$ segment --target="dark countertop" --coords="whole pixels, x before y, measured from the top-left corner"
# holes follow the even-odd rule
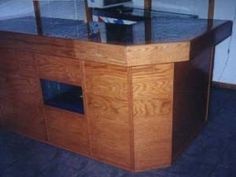
[[[143,20],[136,23],[132,25],[114,24],[110,24],[93,22],[88,25],[82,21],[71,20],[51,18],[42,18],[42,22],[43,36],[52,37],[62,38],[85,41],[92,41],[100,43],[116,44],[125,45],[147,44],[158,43],[166,43],[188,41],[192,40],[226,23],[233,24],[229,21],[224,21],[218,20],[210,21],[201,19],[193,18],[179,18],[164,16],[159,17],[153,17],[150,19]],[[16,32],[21,33],[34,35],[38,35],[36,31],[35,21],[34,17],[24,17],[26,18],[21,18],[5,20],[0,21],[0,31]],[[209,22],[212,23],[212,27],[209,28]]]

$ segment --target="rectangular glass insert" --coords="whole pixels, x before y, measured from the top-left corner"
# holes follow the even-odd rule
[[[47,80],[41,79],[41,81],[40,79],[43,96],[44,104],[63,109],[84,114],[83,97],[83,95],[82,88],[79,86],[72,85],[58,82],[54,81]]]

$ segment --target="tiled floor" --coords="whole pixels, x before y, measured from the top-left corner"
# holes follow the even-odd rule
[[[0,177],[235,177],[236,175],[236,91],[219,89],[213,89],[211,107],[209,122],[203,131],[186,151],[171,167],[164,169],[154,170],[142,173],[133,174],[116,168],[81,156],[76,154],[41,143],[13,133],[2,130],[0,130]]]

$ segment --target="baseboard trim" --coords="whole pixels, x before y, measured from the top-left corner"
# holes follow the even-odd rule
[[[234,84],[225,83],[214,81],[212,81],[212,87],[215,88],[220,88],[227,89],[236,90],[236,85]]]

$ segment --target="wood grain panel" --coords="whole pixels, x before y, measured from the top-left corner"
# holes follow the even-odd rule
[[[1,53],[0,60],[0,71],[1,77],[7,77],[5,76],[16,74],[18,70],[18,59],[14,56],[16,56],[15,51],[16,50],[10,49],[0,49],[0,55]]]
[[[195,57],[189,61],[185,62],[177,63],[175,65],[175,92],[185,92],[190,91],[205,90],[205,92],[208,86],[209,80],[209,67],[211,62],[210,58],[211,54],[210,55],[209,49],[206,49],[200,53]]]
[[[97,63],[85,63],[85,73],[86,93],[88,108],[88,116],[90,121],[91,141],[91,145],[92,155],[97,159],[111,163],[121,167],[130,169],[131,160],[130,155],[130,135],[128,101],[128,92],[127,90],[128,86],[127,69],[110,65],[106,65]]]
[[[40,78],[52,80],[56,80],[58,81],[70,83],[81,84],[81,68],[80,61],[77,61],[72,59],[60,57],[56,57],[43,55],[35,55],[36,61],[38,66]]]
[[[127,65],[130,66],[135,66],[151,64],[157,64],[175,62],[186,61],[189,59],[190,49],[190,43],[188,42],[181,42],[177,43],[173,43],[153,44],[142,45],[132,46],[128,46],[127,49]]]
[[[16,105],[17,117],[17,131],[37,139],[46,140],[46,129],[45,120],[42,111],[42,97],[41,93],[40,84],[37,73],[34,61],[33,54],[16,51],[16,58],[18,58],[18,74],[12,77],[13,85],[11,86],[14,90],[16,95],[15,96],[17,107]]]
[[[87,62],[85,63],[86,73],[86,91],[97,95],[104,95],[104,94],[108,97],[120,99],[125,100],[127,100],[128,89],[127,80],[127,68],[123,67],[115,66],[104,64],[95,63]]]
[[[92,94],[88,94],[87,98],[88,100],[87,101],[90,114],[92,120],[99,122],[99,121],[103,121],[121,125],[123,126],[128,124],[128,116],[127,118],[128,112],[128,106],[127,108],[128,103],[129,102],[125,101],[108,97],[104,96],[99,96]]]
[[[118,65],[125,66],[127,65],[126,56],[126,47],[121,45],[105,44],[94,42],[79,41],[75,41],[74,46],[75,46],[75,50],[74,50],[76,59],[77,58],[86,61],[90,61],[108,64]]]
[[[159,65],[138,67],[132,67],[133,101],[133,115],[134,127],[135,169],[136,171],[145,170],[162,166],[170,165],[171,161],[172,145],[172,110],[173,82],[173,64],[163,64]]]
[[[17,113],[16,108],[17,106],[15,96],[15,90],[10,86],[12,85],[9,77],[0,76],[0,98],[0,118],[1,126],[4,128],[14,130],[16,129],[17,122],[15,121],[17,117]]]
[[[34,64],[33,54],[26,53],[15,50],[7,50],[3,49],[1,53],[3,57],[1,60],[1,68],[3,72],[0,72],[3,79],[4,85],[1,89],[1,97],[3,97],[4,102],[2,103],[1,108],[3,123],[3,127],[9,129],[13,130],[38,139],[46,140],[45,124],[44,119],[41,108],[41,96],[40,92],[39,81],[37,78],[37,73]]]
[[[15,92],[14,88],[11,87],[12,83],[12,76],[16,75],[18,70],[18,66],[17,61],[18,61],[15,57],[15,50],[7,49],[0,49],[1,56],[0,57],[0,118],[1,126],[4,128],[11,129],[15,129],[16,125],[15,119],[17,114],[16,111],[16,107]]]
[[[173,134],[173,157],[175,158],[190,144],[193,139],[198,133],[200,129],[205,123],[205,117],[207,113],[207,98],[209,93],[208,86],[210,81],[209,78],[211,61],[210,57],[211,55],[211,49],[209,48],[203,51],[191,60],[187,62],[177,63],[175,64],[174,95]]]
[[[22,34],[11,32],[4,32],[4,35],[1,31],[2,36],[1,34],[0,44],[5,47],[3,48],[18,49],[27,52],[32,52],[36,54],[42,54],[51,56],[55,56],[66,57],[75,58],[74,47],[74,42],[70,40],[61,39],[45,37],[26,34]]]
[[[72,58],[81,59],[81,60],[98,62],[119,65],[126,65],[126,61],[125,46],[109,44],[105,44],[94,42],[87,41],[71,40],[47,37],[22,34],[9,32],[1,32],[0,46],[2,44],[5,48],[18,49],[31,52],[38,54],[44,54],[50,56],[54,56]]]
[[[89,155],[89,142],[87,126],[87,118],[76,113],[71,112],[58,109],[46,106],[45,107],[45,114],[47,119],[48,133],[49,142],[58,146],[80,153],[87,155]]]

